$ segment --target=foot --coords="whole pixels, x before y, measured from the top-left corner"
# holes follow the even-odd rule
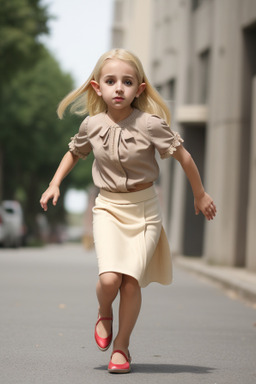
[[[95,328],[99,337],[104,338],[106,338],[111,334],[112,330],[112,317],[101,317],[99,316],[96,324],[96,328]]]
[[[130,364],[131,360],[130,355],[128,350],[128,354],[125,353],[121,350],[114,350],[112,354],[110,362],[108,368],[108,372],[113,373],[128,373],[131,371],[131,367]],[[116,362],[118,359],[119,363]]]
[[[128,349],[124,349],[124,348],[122,349],[114,349],[114,350],[111,357],[111,362],[114,364],[122,364],[126,363],[128,357],[129,362],[131,360],[130,355]],[[125,356],[121,353],[118,351],[122,351],[125,355]]]
[[[95,340],[100,350],[105,351],[108,349],[111,343],[112,339],[112,323],[113,319],[111,315],[111,317],[101,317],[99,313],[98,318],[98,319],[95,326]]]

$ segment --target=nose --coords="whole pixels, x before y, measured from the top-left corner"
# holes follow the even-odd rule
[[[118,94],[123,93],[123,85],[122,81],[118,81],[116,84],[116,91]]]

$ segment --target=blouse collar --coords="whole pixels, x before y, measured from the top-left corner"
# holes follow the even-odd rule
[[[108,116],[107,112],[104,112],[105,120],[108,125],[108,127],[119,127],[124,128],[122,127],[127,127],[127,125],[134,121],[139,111],[138,109],[133,109],[129,116],[122,120],[117,123],[116,123]]]

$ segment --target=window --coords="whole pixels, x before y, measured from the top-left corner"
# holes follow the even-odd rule
[[[207,103],[208,99],[209,90],[210,74],[210,51],[206,49],[199,57],[199,82],[200,86],[199,91],[199,102],[203,104]]]
[[[204,0],[191,0],[191,5],[192,11],[194,11],[198,8],[200,7]]]

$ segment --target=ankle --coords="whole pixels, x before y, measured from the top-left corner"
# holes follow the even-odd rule
[[[121,350],[126,353],[128,353],[129,346],[129,342],[122,340],[124,341],[120,340],[119,340],[116,338],[113,343],[113,350]]]
[[[108,307],[103,307],[99,306],[98,311],[99,317],[103,317],[112,318],[113,316],[112,306]]]

